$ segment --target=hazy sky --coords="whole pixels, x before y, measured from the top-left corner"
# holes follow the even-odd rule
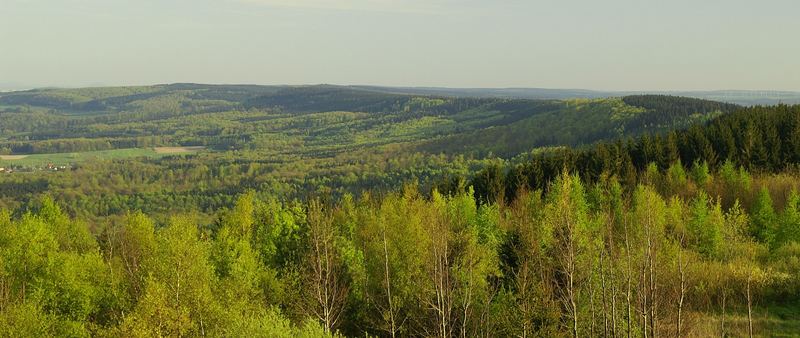
[[[419,86],[583,88],[609,90],[734,89],[800,90],[800,0],[369,0],[0,0],[0,87],[117,85],[183,82],[277,84],[362,84]]]

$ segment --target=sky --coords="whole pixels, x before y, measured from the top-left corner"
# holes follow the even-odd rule
[[[739,89],[800,91],[800,19],[800,0],[327,0],[0,0],[0,89],[52,86],[70,87],[172,83],[321,84],[411,86],[576,88],[603,90],[694,90]]]

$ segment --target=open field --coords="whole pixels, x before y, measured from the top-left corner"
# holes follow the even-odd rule
[[[156,158],[166,156],[193,153],[205,148],[203,147],[163,147],[161,148],[133,148],[83,152],[21,155],[4,155],[0,156],[0,165],[13,165],[29,167],[43,167],[52,164],[57,166],[66,165],[83,162],[90,160],[108,160],[139,157],[143,157]]]
[[[186,147],[155,147],[154,149],[155,153],[160,154],[177,154],[193,152],[199,151],[204,149],[206,147],[200,146],[188,146]]]
[[[0,160],[18,160],[26,158],[26,157],[30,155],[0,155]]]

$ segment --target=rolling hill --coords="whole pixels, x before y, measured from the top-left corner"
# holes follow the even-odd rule
[[[497,160],[506,161],[521,155],[566,146],[584,147],[601,141],[686,128],[741,108],[736,105],[670,96],[635,96],[594,99],[543,100],[388,93],[374,89],[324,85],[314,86],[246,86],[176,84],[155,86],[69,89],[46,89],[0,94],[0,155],[35,155],[27,160],[0,158],[0,165],[28,175],[0,175],[9,193],[0,200],[1,205],[25,200],[14,190],[33,197],[42,186],[52,193],[76,199],[72,210],[92,215],[113,213],[133,207],[215,208],[230,202],[218,199],[221,193],[230,195],[250,189],[293,196],[325,191],[336,193],[392,189],[410,180],[428,184],[444,177],[474,172]],[[182,156],[163,155],[151,156],[154,147],[199,146],[206,150]],[[52,163],[62,165],[67,161],[71,170],[56,174],[32,163]],[[113,194],[114,200],[102,197]]]

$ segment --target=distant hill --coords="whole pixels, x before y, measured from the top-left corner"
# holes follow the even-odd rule
[[[281,106],[302,111],[311,111],[323,108],[340,107],[343,111],[359,108],[379,107],[392,104],[391,100],[404,96],[424,96],[470,98],[493,98],[547,100],[592,99],[638,95],[662,95],[688,97],[736,104],[744,106],[786,104],[800,104],[800,92],[760,90],[671,91],[601,91],[578,89],[518,88],[458,88],[436,87],[411,87],[316,85],[287,86],[283,85],[212,85],[187,83],[136,87],[109,87],[66,89],[39,89],[11,92],[19,86],[0,86],[0,100],[0,104],[26,103],[61,109],[103,110],[106,104],[110,104],[112,108],[132,97],[124,91],[133,90],[142,91],[141,96],[180,92],[192,92],[194,100],[225,100],[252,107]],[[335,95],[338,102],[331,102]],[[76,107],[80,103],[85,107]]]
[[[614,96],[621,96],[616,93],[577,89],[556,89],[534,88],[454,88],[432,87],[390,87],[368,86],[354,86],[354,87],[368,90],[400,94],[453,96],[456,97],[482,97],[505,98],[536,99],[562,99],[585,98],[602,98]]]
[[[134,147],[200,145],[222,150],[249,149],[267,152],[301,153],[310,158],[333,155],[358,149],[393,145],[428,153],[513,156],[539,147],[580,146],[603,140],[685,128],[741,108],[737,105],[692,98],[658,95],[643,95],[602,98],[586,98],[596,95],[588,91],[531,90],[483,92],[477,89],[464,96],[447,89],[413,89],[414,93],[402,93],[402,89],[324,85],[300,86],[279,86],[171,84],[153,86],[62,89],[41,89],[0,94],[0,150],[19,154],[93,151]],[[538,95],[557,99],[505,97],[514,93],[518,95]]]
[[[772,105],[781,103],[788,104],[800,104],[800,92],[782,91],[758,91],[736,90],[702,91],[599,91],[576,89],[513,88],[447,88],[425,87],[390,87],[358,86],[361,88],[390,93],[422,95],[441,95],[461,97],[487,97],[537,99],[601,98],[627,96],[632,95],[665,95],[689,97],[731,103],[748,106],[755,105]]]

